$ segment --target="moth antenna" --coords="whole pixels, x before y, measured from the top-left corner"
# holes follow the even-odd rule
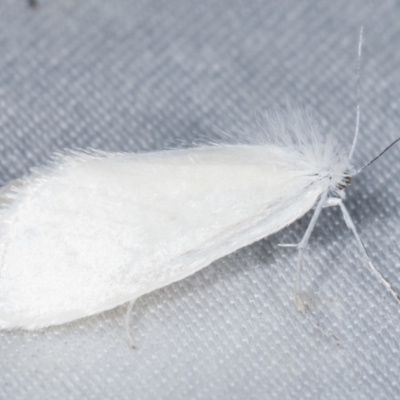
[[[394,141],[388,146],[380,153],[374,158],[362,167],[355,172],[352,176],[354,176],[358,174],[364,169],[370,165],[378,159],[395,144],[400,141],[400,138],[398,138]]]
[[[352,157],[356,144],[359,132],[360,118],[360,86],[361,64],[362,47],[363,37],[363,26],[361,26],[359,36],[358,50],[357,73],[357,96],[356,101],[357,99],[356,114],[356,121],[355,132],[353,141],[351,149],[349,155],[349,161]]]

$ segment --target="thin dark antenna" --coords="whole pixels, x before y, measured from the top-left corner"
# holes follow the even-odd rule
[[[359,132],[360,118],[360,77],[362,48],[363,36],[363,26],[361,26],[359,35],[358,52],[357,75],[357,97],[356,118],[356,122],[355,133],[351,149],[349,155],[349,160],[351,159],[355,148],[358,137]]]
[[[388,146],[378,155],[361,168],[356,171],[352,176],[354,176],[361,172],[362,170],[370,165],[379,158],[388,150],[395,144],[400,141],[400,138],[398,138]]]

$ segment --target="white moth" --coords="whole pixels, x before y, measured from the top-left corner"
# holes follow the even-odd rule
[[[314,215],[306,232],[298,246],[297,287],[298,292],[302,254],[322,207],[334,205],[340,206],[347,224],[354,234],[372,269],[393,295],[398,297],[371,263],[342,201],[344,188],[349,184],[352,173],[350,158],[336,143],[332,137],[323,137],[308,115],[293,109],[289,114],[276,115],[270,119],[270,141],[256,145],[242,144],[218,145],[138,154],[82,152],[71,153],[60,157],[50,165],[36,170],[28,177],[12,181],[0,191],[0,329],[34,329],[65,323],[101,312],[129,302],[131,311],[134,300],[147,293],[184,278],[207,266],[215,260],[282,229],[305,214],[316,205]]]

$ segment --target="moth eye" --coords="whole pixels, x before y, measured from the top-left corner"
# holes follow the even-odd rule
[[[351,176],[346,175],[344,179],[344,183],[340,183],[338,186],[339,191],[340,190],[343,190],[348,187],[351,182]]]

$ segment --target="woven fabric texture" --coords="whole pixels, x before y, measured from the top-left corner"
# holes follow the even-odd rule
[[[35,9],[23,1],[5,0],[0,5],[0,179],[3,184],[48,161],[52,154],[67,149],[92,148],[110,151],[147,151],[174,147],[204,139],[213,140],[223,132],[233,132],[252,122],[257,113],[285,104],[287,98],[312,110],[324,130],[331,131],[350,149],[355,123],[358,30],[365,23],[365,38],[362,61],[361,100],[362,113],[360,139],[354,155],[354,164],[361,167],[400,134],[400,6],[398,1],[244,0],[58,0],[39,0]],[[309,214],[283,231],[228,256],[188,278],[140,298],[135,304],[131,327],[137,350],[128,348],[123,325],[126,306],[90,318],[36,332],[0,332],[0,399],[183,399],[400,399],[400,307],[371,273],[337,209],[323,210],[305,256],[304,287],[311,302],[308,314],[300,314],[292,301],[296,251],[278,247],[281,242],[297,242],[308,225]],[[377,268],[400,293],[400,148],[396,147],[354,179],[347,191],[347,206]]]

